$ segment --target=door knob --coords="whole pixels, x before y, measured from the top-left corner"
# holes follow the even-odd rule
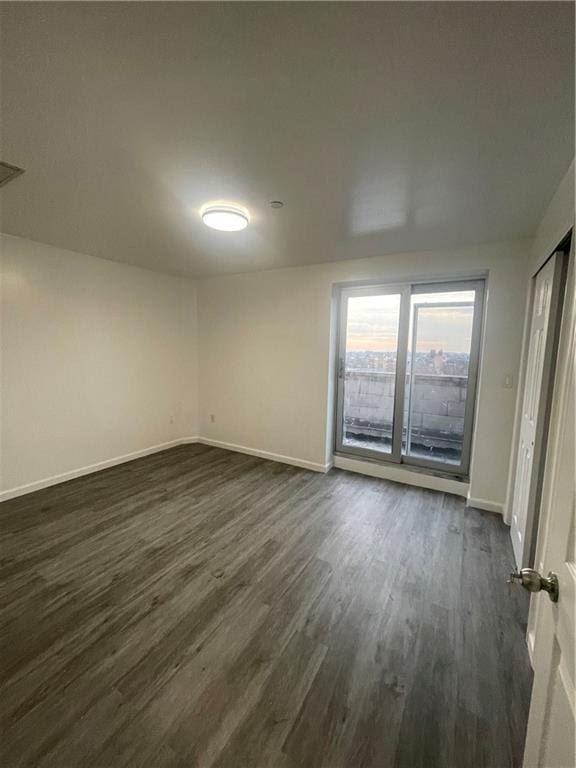
[[[531,592],[538,592],[542,590],[547,592],[552,602],[557,602],[559,594],[559,584],[557,575],[549,571],[548,577],[542,577],[538,572],[531,568],[524,568],[519,571],[515,570],[510,573],[508,583],[512,584],[517,581],[527,590]]]

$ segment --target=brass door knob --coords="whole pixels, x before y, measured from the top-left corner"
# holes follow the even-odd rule
[[[519,571],[515,570],[510,573],[508,583],[512,584],[517,581],[527,590],[531,592],[538,592],[542,590],[547,592],[552,602],[557,602],[559,594],[559,584],[557,575],[549,571],[548,577],[543,577],[535,570],[531,568],[524,568]]]

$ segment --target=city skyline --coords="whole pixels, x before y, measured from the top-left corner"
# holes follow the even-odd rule
[[[468,376],[469,352],[451,352],[440,349],[432,349],[428,351],[417,351],[414,360],[414,374],[425,374],[451,376]],[[394,373],[396,369],[396,351],[352,350],[347,350],[346,357],[346,370],[350,372]],[[410,356],[407,363],[410,370]]]

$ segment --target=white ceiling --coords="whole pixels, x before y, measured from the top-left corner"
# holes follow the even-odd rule
[[[2,160],[24,167],[27,173],[0,189],[1,230],[65,248],[169,272],[202,276],[530,236],[573,155],[574,36],[573,3],[55,3],[2,3]],[[243,233],[219,233],[202,226],[197,209],[212,198],[236,201],[248,207],[254,221]],[[283,210],[269,209],[269,200],[284,200]]]

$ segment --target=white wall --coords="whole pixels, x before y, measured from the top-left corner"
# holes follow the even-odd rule
[[[0,493],[198,434],[210,440],[291,459],[319,470],[330,463],[332,426],[331,319],[333,286],[338,282],[489,274],[485,333],[476,430],[471,468],[470,497],[501,510],[505,501],[516,392],[501,385],[506,374],[518,375],[526,284],[518,276],[525,273],[531,257],[530,243],[523,241],[356,260],[193,281],[162,275],[8,236],[1,236],[0,306],[1,310]],[[199,295],[199,348],[197,357],[196,291]]]
[[[1,366],[0,433],[0,493],[146,449],[197,433],[196,284],[191,280],[169,276],[8,236],[0,236],[0,362]]]
[[[504,377],[511,373],[516,381],[519,364],[526,288],[521,276],[530,257],[530,242],[519,241],[440,251],[389,256],[199,280],[200,372],[200,433],[208,439],[296,459],[320,468],[330,461],[331,447],[326,435],[330,433],[329,370],[332,290],[334,283],[370,279],[385,281],[430,276],[456,277],[489,272],[486,321],[476,429],[471,470],[470,497],[501,511],[505,500],[516,391],[502,387]]]
[[[532,248],[532,256],[530,268],[530,277],[537,272],[560,242],[574,225],[575,217],[575,164],[574,159],[558,187],[539,224]]]

